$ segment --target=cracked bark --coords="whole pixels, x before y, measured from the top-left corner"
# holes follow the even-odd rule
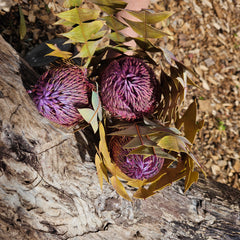
[[[103,193],[100,189],[93,160],[94,147],[89,145],[89,141],[93,146],[94,137],[88,130],[74,134],[70,131],[57,128],[39,115],[23,86],[31,83],[37,76],[7,43],[0,36],[0,181],[0,239],[75,239],[158,239],[239,239],[240,229],[239,203],[240,199],[240,192],[223,184],[201,178],[198,184],[193,186],[185,195],[182,191],[183,187],[181,182],[163,190],[156,195],[146,200],[136,200],[132,202],[128,202],[119,197],[110,186],[105,183]]]

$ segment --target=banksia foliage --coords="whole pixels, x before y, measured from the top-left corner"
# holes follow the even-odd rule
[[[115,60],[108,65],[101,75],[100,83],[101,91],[101,97],[104,108],[109,111],[111,115],[120,118],[118,119],[132,120],[141,118],[146,115],[152,114],[156,107],[158,98],[158,83],[156,79],[153,71],[143,60],[133,57],[122,57],[121,59]]]
[[[39,79],[37,83],[34,87],[29,93],[31,93],[32,98],[37,107],[38,111],[45,117],[51,121],[60,125],[68,127],[72,126],[76,124],[83,119],[79,112],[77,108],[90,106],[89,98],[90,98],[94,85],[88,81],[86,74],[86,69],[82,69],[76,66],[70,65],[64,65],[64,66],[53,68],[44,73]]]

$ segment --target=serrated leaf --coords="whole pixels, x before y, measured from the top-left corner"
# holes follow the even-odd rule
[[[164,55],[164,56],[169,64],[171,65],[172,63],[172,61],[170,60],[174,59],[172,60],[177,61],[176,57],[175,56],[172,52],[165,48],[161,47],[160,48],[162,51]]]
[[[118,12],[125,8],[127,4],[126,2],[117,0],[91,0],[91,2],[92,2],[99,6],[100,9],[105,12],[109,15],[114,15]]]
[[[132,201],[128,194],[127,194],[126,190],[121,182],[116,176],[112,176],[110,179],[112,185],[119,195],[126,199],[130,201]]]
[[[108,37],[109,39],[117,43],[122,43],[126,42],[126,37],[122,34],[117,32],[113,32],[109,34]]]
[[[71,27],[75,24],[74,23],[67,21],[63,19],[61,19],[59,20],[52,25],[62,25],[67,27]]]
[[[170,159],[176,161],[177,159],[173,156],[172,155],[165,152],[160,148],[158,147],[152,147],[140,146],[133,150],[128,153],[128,155],[134,154],[150,156],[155,155],[162,158]]]
[[[158,142],[158,144],[161,148],[166,149],[171,151],[180,152],[187,152],[186,146],[182,139],[177,136],[168,135],[161,138]]]
[[[20,37],[21,40],[25,37],[26,33],[26,25],[24,16],[22,10],[21,6],[19,4],[19,9],[20,21],[20,25],[19,29]]]
[[[79,53],[79,54],[76,55],[75,58],[77,57],[82,58],[91,58],[94,54],[99,43],[99,41],[89,41],[85,43],[81,49]]]
[[[86,21],[93,20],[97,19],[101,11],[92,9],[84,8],[73,8],[73,9],[57,14],[58,17],[65,20],[69,22],[71,22],[75,24],[79,24],[79,25]]]
[[[99,122],[99,134],[100,136],[99,149],[102,154],[104,159],[104,163],[110,172],[113,174],[115,170],[114,169],[114,165],[111,161],[111,159],[108,149],[106,141],[106,139],[104,127],[102,123],[103,122]]]
[[[44,55],[47,56],[54,56],[59,57],[65,59],[67,59],[71,57],[72,55],[72,53],[70,52],[60,50],[57,46],[58,45],[54,45],[52,44],[46,43],[47,46],[53,50],[53,51],[48,54]]]
[[[98,20],[95,21],[87,23],[82,23],[81,25],[74,28],[69,32],[61,34],[64,36],[70,39],[74,42],[85,43],[89,40],[102,28],[105,22]]]
[[[146,24],[147,23],[141,22],[137,22],[129,20],[125,18],[124,19],[135,32],[141,36],[145,38],[160,38],[165,36],[169,36],[170,35],[166,33],[151,26]]]
[[[141,137],[141,140],[138,136],[136,137],[131,140],[126,144],[122,147],[125,148],[135,148],[140,146],[144,146],[142,145],[150,147],[157,146],[157,144],[153,141],[152,141],[146,137],[142,136],[144,137]]]
[[[91,109],[87,108],[81,108],[77,110],[79,111],[79,112],[86,122],[90,123],[90,122],[92,119],[95,113],[95,111]]]
[[[105,178],[105,179],[108,183],[108,179],[107,170],[104,165],[98,154],[96,154],[95,157],[95,163],[97,171],[99,182],[99,183],[102,190],[103,182],[103,178]]]
[[[186,169],[185,187],[185,192],[189,189],[192,184],[197,182],[199,175],[199,173],[195,171],[193,171],[194,166],[194,162],[193,161],[190,157],[185,155]]]
[[[78,7],[82,4],[82,0],[65,0],[63,4],[64,9],[65,8]]]
[[[187,110],[184,114],[182,118],[177,120],[175,124],[178,129],[183,123],[184,125],[184,130],[185,136],[191,143],[193,142],[195,137],[198,130],[202,128],[204,122],[202,121],[197,122],[196,120],[197,108],[195,100],[193,103],[191,103]]]
[[[166,174],[164,175],[158,180],[152,183],[149,187],[149,191],[155,192],[160,190],[172,184],[172,183],[181,179],[184,177],[185,177],[186,173],[184,165],[182,161],[179,161],[177,167],[175,168],[168,168],[165,170]]]
[[[102,20],[106,21],[106,23],[110,29],[111,28],[113,31],[117,32],[115,31],[119,31],[127,27],[128,27],[128,26],[118,20],[116,17],[112,16],[106,16],[102,18],[104,19]]]
[[[145,199],[155,194],[154,192],[148,189],[146,189],[143,187],[139,188],[134,194],[133,197],[136,198],[141,199]]]
[[[146,10],[137,11],[129,10],[125,10],[129,13],[140,20],[148,24],[155,24],[166,19],[172,15],[174,13],[172,12],[167,11],[156,13],[152,13]]]

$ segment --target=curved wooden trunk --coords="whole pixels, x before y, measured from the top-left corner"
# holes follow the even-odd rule
[[[183,188],[181,181],[163,190],[154,196],[144,200],[127,201],[118,196],[109,184],[105,183],[103,193],[100,189],[94,163],[94,137],[91,131],[74,133],[70,130],[64,130],[54,126],[45,119],[40,116],[23,86],[23,81],[28,83],[36,79],[36,75],[0,35],[0,176],[0,239],[42,239],[46,240],[63,239],[182,239],[239,239],[240,229],[240,217],[239,210],[240,192],[226,185],[202,179],[185,194],[182,192]]]

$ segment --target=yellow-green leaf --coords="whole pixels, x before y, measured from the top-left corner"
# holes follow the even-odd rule
[[[144,38],[160,38],[165,36],[169,36],[170,35],[166,33],[151,26],[143,22],[138,22],[129,20],[125,18],[124,19],[135,32]]]
[[[83,22],[91,20],[94,20],[98,18],[100,12],[101,11],[92,9],[84,8],[73,8],[73,9],[57,14],[58,17],[67,21],[70,22],[77,24],[81,24]]]
[[[88,57],[92,57],[94,54],[99,43],[99,41],[89,41],[85,43],[81,49],[79,55],[78,53],[75,57],[85,58]]]
[[[172,15],[174,13],[172,12],[166,11],[158,13],[152,13],[146,10],[139,11],[127,10],[125,10],[135,17],[148,24],[155,24],[166,19]]]
[[[103,27],[104,22],[99,20],[98,20],[91,22],[87,23],[83,23],[80,25],[72,29],[70,32],[64,33],[62,35],[70,39],[74,42],[85,43],[89,40],[93,38],[96,33]]]
[[[166,149],[171,151],[180,152],[187,152],[186,146],[184,142],[177,136],[168,135],[163,137],[159,140],[158,144],[161,148]]]
[[[26,33],[26,25],[24,16],[20,5],[19,4],[19,8],[20,22],[20,29],[19,27],[20,38],[21,40],[25,37]]]
[[[128,26],[119,21],[116,17],[112,16],[106,16],[102,18],[106,21],[106,23],[110,28],[116,32],[117,31],[119,31],[127,27],[128,27]]]
[[[92,2],[99,6],[100,9],[105,12],[109,15],[114,15],[118,12],[125,8],[127,4],[126,2],[117,0],[91,0],[91,2]]]
[[[108,179],[107,170],[104,165],[98,154],[96,154],[95,157],[95,163],[97,171],[98,176],[101,189],[102,189],[103,182],[103,178],[105,178],[105,179],[108,183]]]
[[[58,21],[53,24],[56,25],[62,25],[67,27],[71,27],[75,24],[74,23],[67,21],[63,19],[59,19]]]
[[[64,4],[63,2],[63,7],[66,8],[77,7],[81,5],[82,4],[82,0],[65,0]]]
[[[135,154],[139,155],[143,155],[148,156],[155,155],[162,158],[170,159],[176,161],[177,159],[173,156],[172,155],[167,153],[160,148],[158,147],[152,147],[140,146],[133,150],[128,153],[128,155]]]
[[[126,199],[130,201],[132,201],[128,194],[127,194],[126,190],[121,182],[116,176],[112,176],[110,179],[112,185],[119,195]]]
[[[54,45],[52,44],[46,43],[48,47],[52,49],[53,51],[48,54],[44,55],[47,56],[54,56],[59,57],[65,59],[67,59],[71,57],[72,55],[72,53],[65,51],[60,50],[57,46],[58,45]]]

